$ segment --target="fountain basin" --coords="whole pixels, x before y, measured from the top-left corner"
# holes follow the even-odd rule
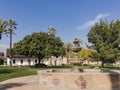
[[[38,70],[39,84],[44,86],[47,87],[51,86],[56,87],[56,86],[61,87],[66,87],[73,88],[73,90],[115,90],[113,89],[118,90],[114,88],[119,88],[120,86],[120,71],[104,71],[93,69],[94,70],[86,69],[81,72],[81,70],[80,70],[76,72],[76,70],[66,69],[50,69],[48,70]]]

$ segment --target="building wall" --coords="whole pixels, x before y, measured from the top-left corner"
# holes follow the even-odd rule
[[[10,65],[10,58],[7,58],[7,65]]]
[[[7,61],[7,65],[18,66],[31,66],[36,64],[37,62],[38,64],[38,59],[36,58],[12,58],[12,59],[11,61],[8,57]]]
[[[38,59],[36,58],[12,58],[12,60],[9,59],[11,58],[7,58],[7,65],[18,66],[25,66],[30,65],[31,66],[36,64],[37,62],[38,64]],[[53,57],[52,57],[48,59],[44,59],[43,62],[45,64],[49,66],[56,66],[54,65],[58,66],[63,64],[67,64],[67,59],[65,58],[57,57],[59,58]],[[21,63],[21,60],[23,60],[23,63]],[[30,59],[30,63],[29,61]],[[36,61],[35,62],[35,60],[36,60]]]
[[[67,58],[63,57],[65,58],[59,57],[57,58],[52,56],[52,57],[47,60],[44,61],[47,62],[49,66],[59,66],[65,64],[67,64]]]
[[[13,58],[11,61],[8,57],[7,59],[7,65],[18,66],[31,66],[36,64],[37,62],[38,64],[38,59],[36,58]],[[68,59],[64,57],[65,58],[60,57],[56,58],[57,57],[52,57],[48,59],[44,59],[43,61],[45,61],[43,63],[49,66],[57,66],[65,64],[69,64],[68,63],[70,64],[72,62],[71,59],[66,60]],[[84,59],[83,64],[96,65],[101,65],[101,62],[88,62],[86,59],[85,61]],[[114,64],[112,65],[116,66],[120,66],[120,61],[119,61]],[[23,63],[21,63],[21,60],[23,60]],[[76,62],[74,59],[73,62]],[[30,59],[30,63],[29,61]]]

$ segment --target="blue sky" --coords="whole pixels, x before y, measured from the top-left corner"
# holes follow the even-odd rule
[[[16,34],[14,35],[13,36],[13,43],[18,42],[18,41],[23,39],[26,35],[31,34],[34,32],[38,32],[43,31],[47,32],[48,31],[48,27],[51,27],[52,26],[56,28],[56,35],[60,37],[64,43],[65,42],[69,41],[72,42],[75,37],[76,37],[82,40],[84,42],[83,43],[87,43],[87,36],[86,36],[89,31],[91,26],[95,24],[94,23],[99,21],[100,19],[104,19],[109,21],[114,20],[120,19],[120,0],[0,0],[0,18],[2,18],[4,20],[8,20],[10,19],[15,20],[18,25],[17,24],[17,29],[15,30]],[[4,35],[3,36],[2,40],[0,40],[0,51],[5,51],[9,46],[9,37],[8,37]],[[84,44],[82,45],[85,46]]]

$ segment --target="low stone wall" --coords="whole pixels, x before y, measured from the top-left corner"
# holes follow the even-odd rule
[[[83,73],[77,72],[71,72],[71,70],[69,69],[63,69],[63,72],[62,69],[56,70],[52,70],[52,69],[50,70],[40,70],[38,71],[39,79],[39,84],[46,86],[53,86],[68,87],[72,88],[76,90],[113,90],[113,88],[115,88],[120,87],[120,72],[118,71],[113,71],[105,72],[98,70],[84,70]]]

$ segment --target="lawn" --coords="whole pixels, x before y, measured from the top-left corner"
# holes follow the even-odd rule
[[[17,77],[25,76],[32,75],[36,75],[37,73],[37,69],[36,68],[26,67],[0,67],[0,82],[5,80]]]

